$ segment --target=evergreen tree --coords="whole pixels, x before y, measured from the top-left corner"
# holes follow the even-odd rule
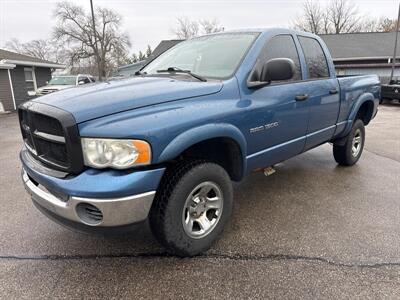
[[[138,62],[138,58],[136,53],[133,53],[131,59],[132,63],[134,63]]]
[[[139,61],[141,61],[145,59],[146,57],[146,55],[141,51],[139,51],[138,57]]]
[[[151,46],[149,44],[147,47],[146,53],[146,57],[149,58],[151,56],[152,52]]]

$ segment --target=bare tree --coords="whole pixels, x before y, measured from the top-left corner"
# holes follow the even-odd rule
[[[199,20],[198,22],[201,28],[203,33],[206,34],[214,33],[224,31],[224,28],[220,25],[218,20],[216,19],[201,19],[203,20]]]
[[[362,19],[357,26],[357,31],[362,32],[375,32],[379,31],[379,22],[377,19],[371,18],[366,18],[366,17]]]
[[[174,33],[178,39],[189,39],[196,36],[203,34],[207,34],[219,32],[224,31],[224,27],[220,25],[219,21],[216,19],[211,19],[191,20],[187,17],[177,17],[177,23],[176,27],[172,28],[172,33]]]
[[[338,34],[341,33],[347,33],[359,31],[359,24],[362,18],[359,13],[358,8],[349,0],[331,0],[328,6],[328,18],[331,23],[333,27],[334,33]]]
[[[294,23],[294,27],[300,30],[314,33],[315,34],[327,33],[329,29],[328,20],[327,16],[323,9],[320,5],[318,1],[308,0],[303,3],[303,13]]]
[[[396,29],[397,20],[393,19],[385,18],[381,18],[379,21],[378,26],[377,26],[379,31],[385,32],[389,32],[397,30]]]
[[[12,38],[12,39],[6,42],[4,46],[5,48],[11,51],[13,51],[17,53],[29,55],[29,54],[25,52],[25,48],[24,44],[19,41],[18,39],[14,38]]]
[[[95,16],[96,31],[94,33],[91,15],[86,13],[83,8],[69,2],[65,1],[57,4],[56,9],[54,14],[58,21],[54,31],[54,38],[65,41],[71,47],[71,60],[76,61],[87,59],[95,58],[97,63],[99,80],[106,76],[109,70],[116,64],[120,63],[121,57],[125,57],[130,46],[129,37],[125,34],[120,32],[121,20],[121,16],[112,10],[106,8],[96,7]]]
[[[294,23],[294,28],[318,34],[338,33],[365,32],[381,31],[379,23],[377,19],[367,17],[360,14],[356,5],[350,0],[331,0],[323,6],[315,0],[306,0],[303,5],[303,13]]]
[[[13,38],[5,43],[5,48],[18,53],[27,55],[41,59],[46,60],[62,63],[66,62],[65,61],[65,48],[54,40],[43,40],[45,39],[32,40],[28,42],[22,43],[17,39]]]
[[[191,21],[189,18],[185,17],[181,17],[177,18],[177,26],[174,28],[172,30],[176,37],[180,39],[189,39],[198,35],[199,31],[199,26],[198,22],[194,21]]]

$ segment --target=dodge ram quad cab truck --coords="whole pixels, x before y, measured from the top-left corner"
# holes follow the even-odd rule
[[[253,170],[267,168],[327,142],[333,143],[333,157],[339,165],[350,166],[356,163],[362,154],[365,138],[365,127],[376,114],[380,95],[380,84],[377,76],[353,76],[337,78],[329,51],[321,39],[313,34],[283,29],[268,29],[218,33],[191,39],[177,45],[147,64],[132,78],[84,86],[43,96],[19,106],[20,125],[25,146],[20,153],[23,182],[36,207],[50,218],[73,229],[88,232],[126,231],[132,228],[132,224],[148,220],[155,237],[172,253],[181,256],[192,256],[207,250],[222,231],[232,212],[233,198],[232,181],[239,181]]]

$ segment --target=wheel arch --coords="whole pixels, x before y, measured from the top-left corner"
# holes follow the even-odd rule
[[[358,98],[358,100],[351,111],[349,118],[353,123],[357,118],[360,118],[364,123],[364,125],[367,125],[373,117],[373,115],[375,108],[375,104],[374,97],[372,93],[365,93]]]
[[[188,130],[174,138],[161,153],[158,159],[160,163],[174,160],[187,156],[199,158],[208,159],[217,163],[224,167],[230,176],[232,180],[240,181],[244,175],[246,168],[246,149],[247,145],[246,140],[240,130],[236,127],[230,124],[208,124]]]
[[[364,93],[357,99],[355,104],[351,110],[349,114],[347,125],[343,131],[337,139],[338,140],[346,136],[350,132],[354,122],[358,117],[364,122],[364,126],[368,124],[374,116],[374,112],[376,111],[376,107],[377,103],[375,101],[374,95],[371,93]]]

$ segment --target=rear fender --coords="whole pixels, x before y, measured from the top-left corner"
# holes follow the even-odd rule
[[[339,139],[344,137],[348,135],[350,132],[353,124],[361,107],[365,102],[370,101],[374,104],[374,111],[376,110],[377,104],[374,95],[371,93],[365,93],[361,95],[360,95],[358,99],[354,102],[356,102],[352,108],[349,115],[346,126],[342,133],[338,136]]]

